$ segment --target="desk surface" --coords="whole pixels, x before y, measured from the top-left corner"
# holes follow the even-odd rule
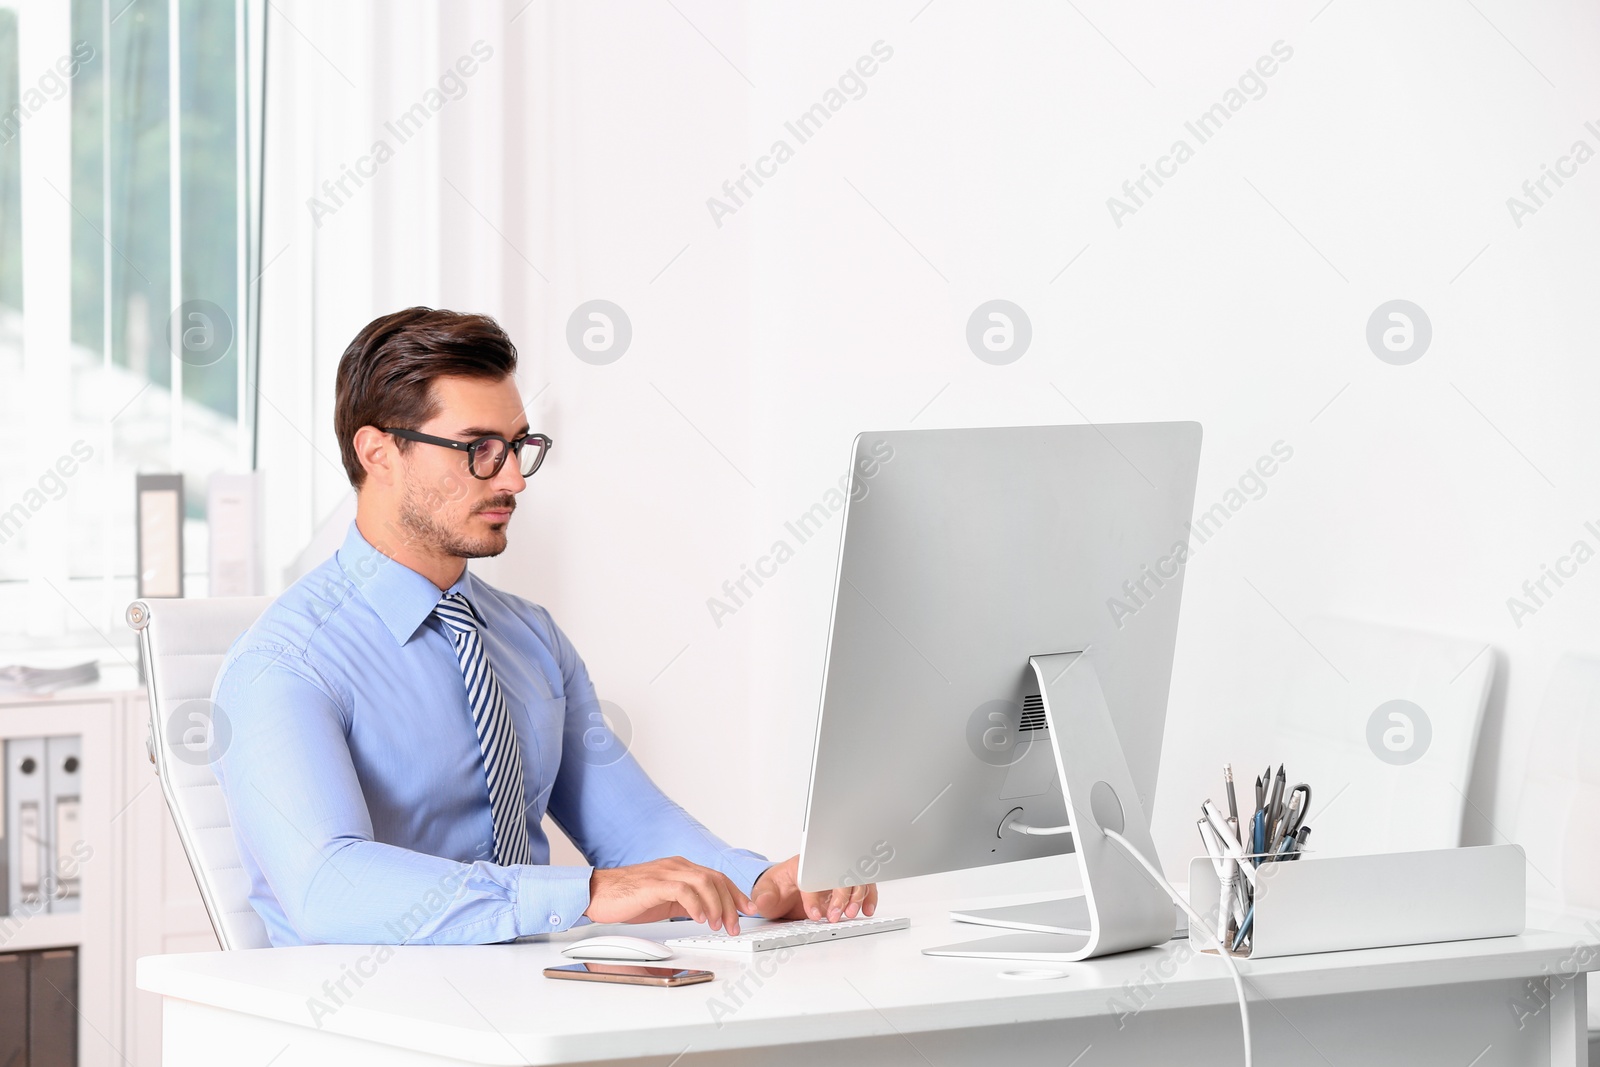
[[[1069,971],[1065,978],[1042,981],[1006,980],[999,972],[1030,964],[922,956],[922,947],[991,936],[989,930],[948,921],[947,908],[968,900],[898,899],[890,884],[881,914],[910,916],[911,929],[751,956],[680,952],[673,964],[716,971],[716,982],[671,989],[554,981],[541,976],[543,967],[571,962],[558,954],[563,944],[600,932],[622,932],[661,939],[700,929],[686,922],[620,927],[592,926],[511,944],[483,946],[323,946],[144,957],[137,962],[139,988],[224,1010],[484,1064],[550,1063],[776,1045],[817,1037],[856,1038],[1026,1021],[1106,1016],[1128,984],[1158,991],[1146,1010],[1231,1005],[1235,994],[1223,962],[1175,940],[1167,946],[1074,964],[1048,965]],[[1241,964],[1254,992],[1272,999],[1506,979],[1562,969],[1600,967],[1600,959],[1576,951],[1588,941],[1575,935],[1533,931],[1514,937],[1292,957]],[[991,897],[995,904],[1023,898]]]

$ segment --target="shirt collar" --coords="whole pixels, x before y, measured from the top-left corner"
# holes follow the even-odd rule
[[[353,519],[343,542],[336,554],[338,565],[385,625],[399,645],[404,645],[431,614],[442,596],[454,592],[468,593],[470,571],[464,567],[461,576],[449,589],[442,591],[428,578],[389,557],[368,542]]]

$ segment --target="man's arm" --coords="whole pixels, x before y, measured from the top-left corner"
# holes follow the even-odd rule
[[[224,793],[238,846],[254,858],[291,924],[307,942],[373,944],[481,944],[568,928],[579,921],[589,903],[590,866],[500,865],[486,861],[463,863],[374,841],[370,817],[349,753],[342,708],[323,678],[296,651],[255,648],[240,654],[219,680],[213,697],[231,732],[213,768]]]
[[[563,675],[566,700],[562,763],[548,811],[595,865],[597,885],[588,914],[598,921],[652,921],[685,911],[680,908],[641,909],[628,895],[645,885],[658,896],[694,872],[679,873],[673,865],[682,861],[653,859],[678,856],[723,874],[747,900],[734,902],[740,912],[773,918],[837,920],[875,913],[877,886],[865,885],[805,894],[797,886],[798,856],[776,864],[752,851],[731,848],[661,792],[605,725],[588,671],[568,639],[543,608],[537,608]],[[737,932],[736,915],[730,908],[719,918],[712,907],[711,925]]]
[[[731,847],[664,794],[603,722],[596,694],[585,665],[570,641],[544,609],[537,608],[562,673],[566,699],[562,758],[548,812],[597,868],[614,868],[677,855],[723,874],[748,898],[757,879],[774,863],[756,852]]]

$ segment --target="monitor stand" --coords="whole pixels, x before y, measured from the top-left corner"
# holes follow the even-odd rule
[[[995,928],[1048,933],[1063,933],[1084,936],[1090,932],[1089,904],[1084,894],[1050,898],[1031,903],[949,911],[949,918],[954,921]],[[1189,931],[1189,916],[1175,903],[1172,907],[1174,919],[1173,937],[1185,937]]]
[[[998,928],[1042,932],[1053,932],[1087,935],[1090,929],[1089,907],[1086,896],[1078,895],[1051,898],[1032,903],[950,911],[949,916],[954,921]]]
[[[1166,943],[1174,932],[1174,906],[1166,894],[1101,828],[1118,831],[1153,862],[1157,862],[1155,847],[1100,682],[1085,651],[1030,656],[1029,663],[1038,679],[1069,822],[1064,827],[1037,827],[1007,823],[1013,833],[1073,833],[1075,857],[1085,894],[1037,904],[961,913],[965,916],[992,915],[988,922],[1022,931],[998,937],[925,949],[924,954],[983,958],[1073,961]]]

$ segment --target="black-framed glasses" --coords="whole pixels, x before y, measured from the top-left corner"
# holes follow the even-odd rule
[[[554,441],[544,433],[530,433],[509,441],[500,435],[489,435],[467,442],[434,436],[403,428],[380,428],[381,431],[404,439],[455,449],[467,453],[469,471],[474,477],[484,480],[492,479],[499,473],[508,455],[514,452],[519,456],[519,470],[524,478],[531,477],[542,463]]]

